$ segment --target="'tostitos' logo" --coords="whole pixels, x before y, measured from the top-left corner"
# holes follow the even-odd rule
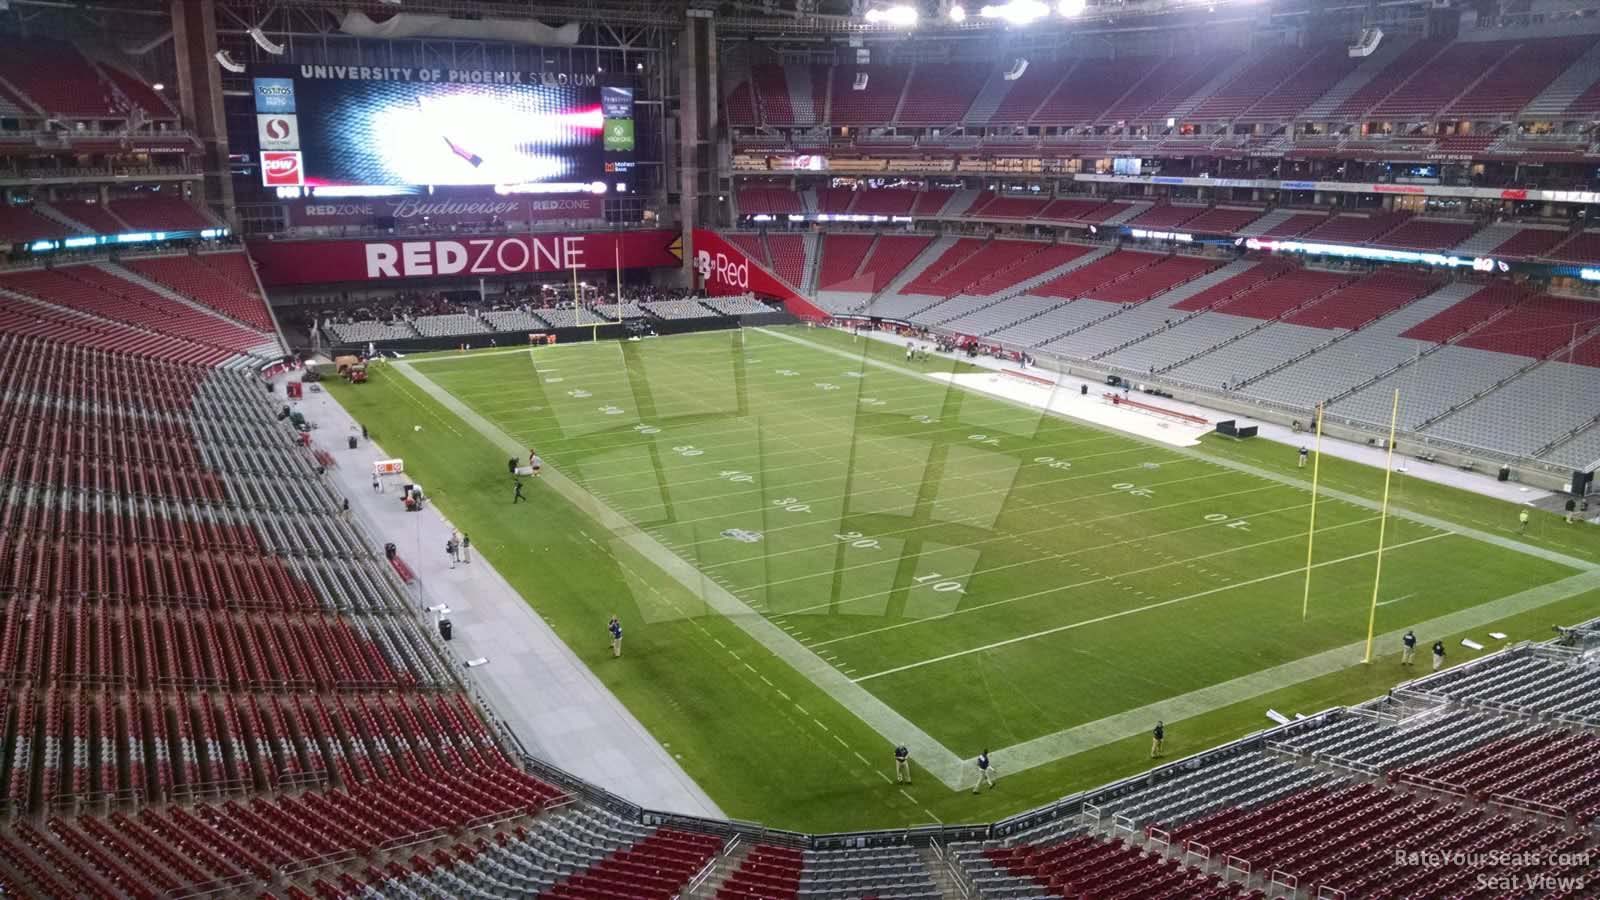
[[[749,288],[749,262],[735,262],[719,251],[714,255],[707,251],[701,250],[695,254],[695,268],[707,284],[715,282],[723,286],[744,290]]]

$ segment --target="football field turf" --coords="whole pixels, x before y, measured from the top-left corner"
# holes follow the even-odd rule
[[[693,711],[667,709],[624,688],[618,693],[659,736],[682,736],[684,715],[703,731],[791,745],[805,721],[881,778],[883,747],[905,742],[936,782],[902,811],[846,817],[844,825],[950,818],[944,794],[971,774],[965,761],[987,747],[1003,773],[1058,773],[1078,755],[1132,744],[1155,722],[1217,716],[1220,734],[1259,728],[1266,702],[1299,685],[1291,712],[1310,712],[1380,690],[1350,648],[1366,637],[1379,539],[1381,472],[1325,459],[1307,614],[1302,618],[1311,494],[1288,446],[1207,441],[1192,449],[1136,438],[953,386],[939,374],[974,371],[944,359],[905,364],[892,346],[823,330],[793,328],[411,358],[376,380],[432,419],[421,434],[401,425],[421,418],[403,408],[388,415],[386,449],[421,457],[466,449],[471,462],[420,475],[454,519],[474,516],[452,500],[476,490],[495,503],[493,519],[471,529],[506,533],[510,485],[503,466],[512,446],[536,448],[549,467],[535,506],[591,494],[629,525],[578,514],[532,527],[575,530],[618,563],[601,596],[563,597],[586,588],[575,570],[519,584],[515,538],[484,549],[546,617],[613,606],[628,627],[629,657],[670,641],[697,647],[652,673],[656,691],[695,692]],[[1513,506],[1397,476],[1375,621],[1379,636],[1416,625],[1423,639],[1516,626],[1536,636],[1561,604],[1586,604],[1595,554],[1543,515],[1528,538],[1515,535]],[[715,774],[706,789],[732,813],[783,820],[785,789],[759,800],[758,766],[747,775]],[[339,391],[348,404],[375,399],[366,387]],[[570,564],[547,556],[531,561],[542,570]],[[1404,676],[1387,661],[1387,684]],[[1451,642],[1453,662],[1470,653]]]

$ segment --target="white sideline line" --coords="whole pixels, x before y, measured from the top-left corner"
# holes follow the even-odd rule
[[[1026,641],[1176,604],[1183,602],[1304,572],[1306,567],[1300,566],[1285,571],[1109,614],[1007,639],[858,677],[852,680],[858,683]],[[1455,533],[1446,531],[1383,548],[1387,552],[1453,535]],[[1373,550],[1315,564],[1311,568],[1319,568],[1375,555],[1378,551]],[[1030,596],[1035,596],[1052,593],[1060,589],[1049,589]]]

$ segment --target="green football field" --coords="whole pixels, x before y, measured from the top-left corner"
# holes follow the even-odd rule
[[[1473,655],[1457,637],[1537,637],[1594,607],[1595,548],[1553,516],[1538,515],[1528,536],[1515,533],[1515,506],[1396,475],[1384,535],[1374,664],[1360,664],[1378,560],[1382,472],[1325,458],[1308,602],[1304,600],[1311,493],[1291,447],[1208,438],[1194,449],[1139,439],[954,386],[939,375],[976,371],[945,360],[906,364],[893,346],[819,329],[788,328],[410,358],[338,393],[495,563],[730,814],[793,827],[832,828],[980,819],[1018,810],[1143,766],[1144,733],[1164,717],[1180,754],[1268,725],[1265,709],[1307,713],[1376,694],[1408,674],[1396,665],[1394,632],[1415,626],[1425,643],[1446,637],[1452,663]],[[549,468],[524,505],[513,506],[504,460],[516,448],[536,448]],[[922,776],[910,792],[886,784],[888,746],[910,744]],[[629,654],[615,666],[591,636],[614,610],[628,626]],[[969,759],[987,748],[997,761],[1003,788],[974,800]]]

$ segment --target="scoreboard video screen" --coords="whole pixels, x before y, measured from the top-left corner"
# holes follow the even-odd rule
[[[263,182],[269,187],[464,185],[588,185],[625,179],[632,166],[634,146],[633,93],[630,86],[607,85],[597,74],[305,65],[253,79]]]

